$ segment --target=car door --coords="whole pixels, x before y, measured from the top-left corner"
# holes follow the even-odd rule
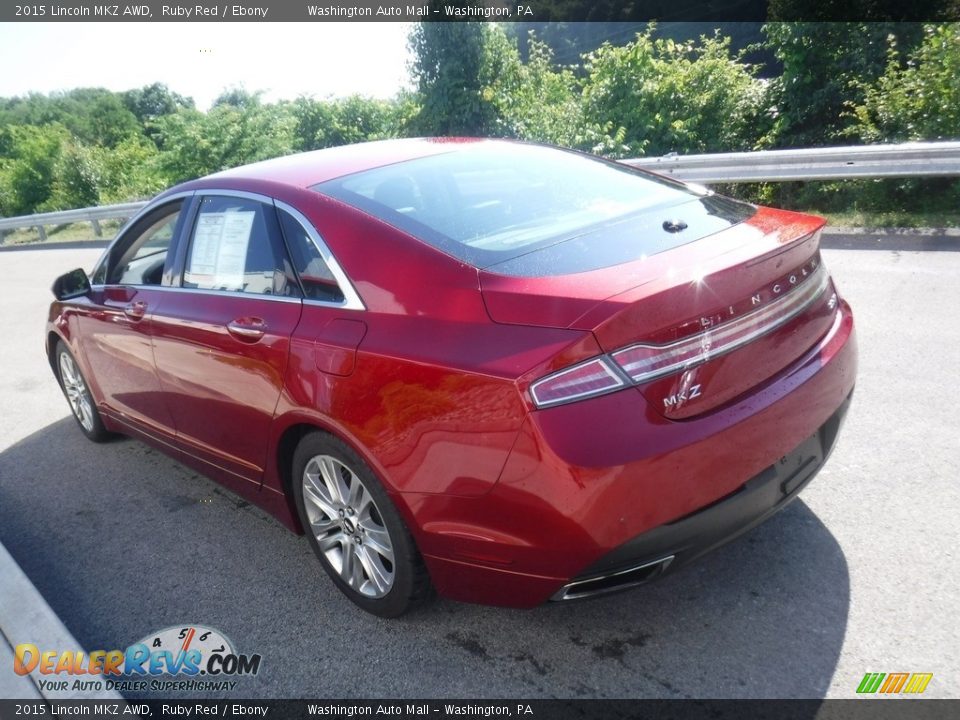
[[[170,289],[159,311],[153,315],[153,343],[158,373],[177,432],[178,443],[186,454],[206,465],[205,470],[226,484],[262,481],[270,427],[284,381],[291,335],[302,313],[301,290],[286,253],[271,199],[244,193],[218,193],[198,193],[192,226],[185,232],[185,245]]]
[[[153,208],[134,221],[120,236],[94,272],[89,307],[78,319],[81,351],[90,369],[91,380],[99,391],[105,413],[128,428],[168,445],[174,442],[175,428],[155,367],[151,340],[153,315],[168,297],[162,286],[169,283],[173,243],[182,229],[188,198],[180,197]]]

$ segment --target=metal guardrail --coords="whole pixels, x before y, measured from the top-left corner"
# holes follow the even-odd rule
[[[88,222],[92,223],[96,237],[102,237],[102,232],[98,221],[117,218],[128,218],[134,215],[147,204],[146,200],[119,204],[62,211],[7,218],[0,218],[0,245],[4,233],[10,230],[33,227],[37,228],[41,240],[47,240],[45,227],[62,225],[81,222]]]
[[[944,176],[960,176],[960,142],[920,142],[891,145],[862,146],[690,155],[670,155],[653,158],[640,158],[624,160],[629,165],[673,176],[682,180],[701,183],[720,182],[777,182],[781,181]]]
[[[771,182],[805,180],[831,180],[869,178],[960,176],[960,142],[920,142],[899,144],[691,155],[669,155],[661,157],[628,159],[621,161],[629,165],[670,175],[686,181],[703,183],[720,182]],[[78,222],[92,222],[96,237],[101,237],[99,220],[130,217],[144,207],[145,201],[0,219],[0,245],[5,232],[16,229],[36,227],[42,241],[47,239],[45,227]]]

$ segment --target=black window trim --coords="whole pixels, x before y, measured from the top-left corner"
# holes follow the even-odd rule
[[[185,191],[165,196],[159,201],[148,204],[127,221],[104,251],[91,271],[90,277],[94,279],[106,264],[104,283],[91,283],[91,287],[99,289],[107,287],[158,288],[169,286],[170,273],[175,263],[175,257],[179,250],[184,229],[184,219],[191,209],[190,201],[195,192]],[[155,285],[108,282],[109,266],[115,251],[128,240],[130,232],[143,220],[157,211],[177,202],[180,206],[178,212],[180,213],[165,261],[162,285]]]
[[[203,199],[229,197],[247,200],[261,204],[266,209],[275,209],[275,201],[271,197],[247,191],[204,188],[195,192],[194,206],[188,226],[183,229],[181,247],[178,247],[177,260],[174,272],[175,286],[169,288],[181,291],[228,297],[243,297],[282,302],[301,302],[305,299],[300,296],[294,297],[237,291],[187,287],[182,285],[197,219],[203,204]],[[280,239],[281,243],[280,247],[294,274],[298,291],[302,294],[302,283],[292,263],[281,232]]]
[[[107,248],[94,268],[91,276],[95,275],[104,262],[108,262],[116,245],[124,239],[128,231],[143,218],[172,201],[182,201],[181,214],[177,229],[171,243],[174,253],[168,257],[164,272],[164,285],[127,285],[127,287],[145,288],[235,297],[256,297],[260,299],[278,302],[301,302],[324,307],[363,311],[367,309],[359,294],[335,257],[310,220],[300,211],[289,204],[266,195],[245,191],[217,188],[204,188],[197,190],[180,192],[165,196],[158,202],[149,204],[127,222],[116,238]],[[310,298],[295,298],[267,295],[253,295],[229,291],[186,288],[181,285],[193,228],[201,204],[200,200],[205,196],[234,197],[251,200],[286,212],[301,225],[314,244],[336,280],[344,297],[342,302],[327,301]],[[298,283],[302,285],[297,270],[293,267]],[[284,239],[284,252],[290,254],[286,248]],[[92,286],[100,288],[103,284]]]
[[[303,302],[314,305],[352,310],[366,310],[366,307],[350,280],[329,248],[311,222],[298,210],[285,202],[274,199],[272,202],[278,211],[286,212],[301,226],[313,243],[336,281],[344,297],[343,301],[329,301],[310,298],[305,298]]]

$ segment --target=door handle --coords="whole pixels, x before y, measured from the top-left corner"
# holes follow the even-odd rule
[[[260,318],[255,318],[245,317],[243,318],[238,318],[228,323],[227,328],[228,332],[237,339],[246,342],[256,342],[264,336],[266,329],[266,323]]]
[[[141,320],[145,315],[147,308],[147,303],[143,301],[135,301],[124,306],[123,311],[124,313],[129,319],[137,321]]]

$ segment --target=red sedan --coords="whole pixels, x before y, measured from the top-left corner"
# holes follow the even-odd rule
[[[753,527],[790,502],[821,468],[836,440],[854,386],[857,356],[852,315],[819,258],[820,218],[747,204],[596,157],[535,145],[491,140],[398,140],[331,149],[252,164],[178,186],[157,197],[124,228],[89,275],[78,269],[56,280],[46,337],[48,357],[82,431],[95,442],[117,433],[136,436],[268,510],[293,531],[305,533],[329,576],[351,601],[377,615],[397,616],[436,592],[462,600],[518,607],[592,596],[648,581]]]

